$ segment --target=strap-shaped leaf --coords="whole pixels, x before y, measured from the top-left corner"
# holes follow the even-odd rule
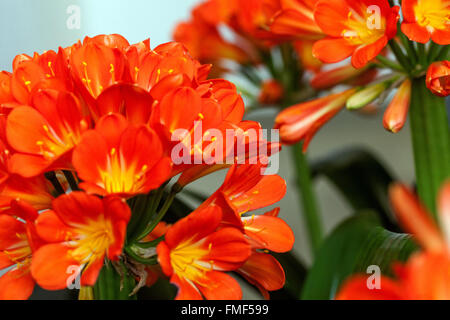
[[[368,266],[375,265],[379,266],[382,272],[387,275],[392,275],[391,265],[395,262],[405,261],[417,248],[409,235],[390,232],[381,227],[377,214],[366,210],[345,221],[325,240],[307,277],[302,294],[301,299],[333,299],[342,282],[349,276],[356,273],[365,273]]]
[[[392,230],[398,230],[390,208],[388,196],[388,187],[394,180],[394,178],[385,166],[371,153],[363,149],[352,148],[333,153],[316,162],[312,166],[313,174],[316,178],[323,176],[330,180],[357,212],[362,210],[371,209],[378,213],[382,223],[386,227]]]

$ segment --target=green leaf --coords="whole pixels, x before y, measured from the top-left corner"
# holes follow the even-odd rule
[[[370,211],[365,211],[345,221],[325,240],[307,277],[303,290],[301,298],[306,300],[315,299],[325,300],[334,298],[337,291],[345,279],[354,273],[366,273],[367,267],[371,265],[378,265],[384,275],[392,275],[392,263],[405,261],[417,248],[409,235],[390,232],[382,228],[376,214]]]
[[[380,214],[380,218],[384,226],[389,229],[395,231],[399,230],[391,211],[388,196],[388,190],[389,186],[395,179],[380,161],[371,153],[363,149],[352,148],[330,154],[322,160],[315,162],[312,166],[313,173],[316,178],[323,176],[330,180],[333,184],[341,193],[353,208],[356,212],[367,209],[371,209]]]

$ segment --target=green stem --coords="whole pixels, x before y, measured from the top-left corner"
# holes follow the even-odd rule
[[[136,296],[129,296],[133,290],[135,285],[135,281],[133,277],[129,275],[124,265],[120,262],[120,267],[122,271],[123,275],[122,276],[118,274],[112,265],[110,261],[106,260],[105,264],[100,272],[93,290],[94,292],[94,298],[97,300],[132,300],[136,299]]]
[[[411,101],[411,127],[416,171],[417,187],[420,198],[437,220],[436,200],[439,190],[442,184],[450,175],[450,142],[449,129],[445,99],[434,96],[426,87],[424,77],[413,80],[413,85]]]
[[[405,69],[400,65],[395,62],[388,59],[381,55],[379,55],[378,57],[377,55],[377,60],[383,65],[394,70],[402,72],[405,72]]]
[[[396,56],[397,60],[402,66],[405,70],[409,70],[413,69],[413,67],[411,63],[408,59],[404,54],[399,44],[394,40],[390,40],[389,43],[389,45],[395,56]]]
[[[291,148],[297,174],[297,179],[298,189],[303,208],[303,215],[306,225],[313,256],[317,251],[321,243],[323,234],[315,193],[313,189],[311,174],[306,155],[302,152],[303,144],[301,143],[293,146]]]

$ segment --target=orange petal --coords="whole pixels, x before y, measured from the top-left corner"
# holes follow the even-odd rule
[[[69,267],[75,266],[79,266],[78,262],[72,258],[69,252],[70,248],[61,244],[49,244],[43,246],[34,253],[31,268],[31,272],[38,285],[47,290],[57,290],[66,289],[68,277],[70,276]]]
[[[211,248],[209,253],[203,258],[206,261],[214,261],[214,267],[215,267],[221,270],[235,270],[238,268],[247,260],[251,253],[250,247],[243,235],[237,228],[224,228],[215,232],[206,238],[205,242],[210,244]]]
[[[348,41],[344,39],[327,38],[322,40],[317,41],[313,46],[313,55],[317,58],[323,62],[328,63],[334,63],[339,62],[351,56],[356,48],[356,46],[352,45]]]
[[[7,273],[0,277],[0,300],[27,300],[31,295],[34,289],[35,283],[29,271],[30,270],[19,269],[15,268],[15,269],[8,271]]]
[[[378,55],[388,43],[387,37],[383,36],[382,38],[378,39],[375,43],[368,45],[364,45],[357,48],[354,52],[352,58],[352,66],[358,69],[364,67]]]
[[[170,248],[174,248],[180,243],[185,240],[192,239],[192,243],[196,241],[196,239],[201,239],[215,231],[219,225],[222,218],[222,213],[220,207],[214,206],[195,211],[186,217],[180,220],[168,230],[165,237],[165,241]]]
[[[396,184],[391,187],[389,192],[392,205],[397,217],[406,230],[412,233],[421,245],[422,247],[431,252],[441,252],[447,248],[444,240],[441,235],[439,230],[432,220],[431,215],[419,201],[413,193],[405,186],[400,184]]]
[[[174,284],[178,287],[178,291],[177,295],[175,299],[178,300],[203,300],[202,296],[198,290],[192,282],[189,282],[183,279],[180,279],[177,275],[173,275],[170,281],[170,282]]]
[[[412,41],[415,41],[421,43],[427,43],[430,39],[431,36],[429,31],[428,31],[426,27],[422,27],[420,26],[416,23],[402,23],[401,28],[402,32]]]
[[[70,230],[66,224],[64,224],[55,212],[51,210],[49,210],[39,215],[36,221],[36,229],[39,236],[44,240],[48,242],[62,242],[66,240]]]
[[[369,276],[354,276],[345,282],[339,291],[336,296],[336,300],[403,300],[405,296],[399,285],[392,280],[386,277],[382,276],[380,280],[381,289],[369,289],[367,283]]]
[[[450,247],[450,182],[446,182],[440,191],[438,199],[439,214],[439,218],[442,230],[447,242],[447,246]]]
[[[264,215],[257,215],[255,216],[242,218],[244,225],[244,229],[246,234],[259,245],[259,248],[267,249],[276,252],[287,252],[291,250],[295,241],[295,238],[292,229],[281,218]]]
[[[211,285],[206,287],[198,285],[199,289],[206,299],[211,300],[238,300],[242,299],[242,291],[239,284],[235,279],[228,275],[222,272],[212,271],[205,274],[205,278],[204,281]]]
[[[275,258],[269,254],[262,253],[254,251],[250,257],[243,266],[239,268],[238,272],[242,274],[252,283],[256,283],[262,286],[265,290],[272,291],[279,290],[284,286],[285,282],[285,274],[283,269],[279,262]]]

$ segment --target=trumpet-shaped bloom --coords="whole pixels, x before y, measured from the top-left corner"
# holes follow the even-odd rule
[[[11,92],[15,100],[22,104],[27,105],[31,103],[31,99],[34,93],[40,89],[52,89],[64,91],[72,91],[73,85],[69,72],[67,61],[67,57],[64,50],[60,48],[58,53],[51,50],[47,51],[41,55],[36,53],[32,58],[26,55],[20,55],[15,58],[13,64],[13,72],[11,80]]]
[[[445,97],[450,95],[450,61],[443,61],[439,62],[432,63],[427,71],[426,80],[426,84],[429,90],[434,94],[441,97]]]
[[[344,66],[338,67],[337,68],[317,73],[312,79],[310,83],[313,88],[317,90],[322,90],[329,89],[337,85],[342,84],[346,84],[356,80],[359,80],[368,75],[370,76],[367,82],[373,81],[373,69],[368,66],[358,69],[349,64]]]
[[[124,53],[115,45],[113,40],[109,46],[104,45],[105,41],[98,38],[94,39],[86,38],[83,44],[72,51],[70,55],[70,66],[75,83],[86,101],[90,103],[100,95],[108,87],[121,81],[130,81],[131,79]]]
[[[406,121],[407,116],[409,109],[410,104],[412,83],[409,78],[402,83],[393,99],[389,105],[384,115],[383,122],[385,129],[395,133],[400,131],[403,127]]]
[[[220,208],[215,206],[204,209],[198,209],[187,217],[178,221],[167,232],[164,241],[159,244],[157,248],[158,258],[163,271],[179,289],[176,299],[187,299],[191,300],[204,298],[209,299],[239,299],[243,296],[238,282],[222,271],[230,271],[238,269],[250,256],[250,246],[245,239],[242,233],[236,228],[218,228],[222,219],[222,214]]]
[[[32,106],[23,106],[15,108],[8,116],[6,124],[6,135],[10,146],[16,151],[11,157],[10,171],[25,177],[33,177],[47,171],[58,169],[72,169],[70,158],[72,149],[77,145],[81,138],[81,134],[88,129],[88,122],[84,116],[78,99],[73,94],[51,90],[42,90],[33,95]]]
[[[402,0],[402,11],[404,16],[404,20],[401,26],[403,33],[407,35],[410,40],[422,43],[427,43],[431,39],[436,43],[442,45],[446,45],[450,44],[450,3],[445,0]]]
[[[0,269],[12,267],[7,273],[0,277],[0,300],[25,300],[29,298],[35,286],[35,282],[30,273],[30,266],[33,252],[40,246],[41,242],[35,230],[34,222],[38,215],[37,211],[28,204],[22,201],[17,201],[13,200],[11,203],[11,209],[7,212],[10,214],[0,214]]]
[[[50,184],[42,175],[31,178],[24,178],[16,174],[11,174],[9,170],[12,152],[8,146],[0,139],[0,211],[8,210],[10,207],[11,201],[19,199],[28,203],[38,210],[47,209],[51,206],[52,197]]]
[[[316,5],[314,14],[315,20],[327,37],[316,42],[313,48],[313,54],[322,61],[328,63],[333,63],[341,61],[352,56],[352,64],[355,68],[359,68],[363,67],[377,56],[387,44],[397,33],[397,24],[399,17],[399,7],[396,6],[391,8],[387,0],[364,0],[360,1],[340,0],[319,0]]]
[[[415,254],[403,265],[398,264],[394,266],[394,270],[397,275],[397,280],[392,279],[382,276],[381,280],[381,289],[371,290],[367,289],[367,276],[354,276],[346,281],[337,295],[337,299],[349,300],[360,299],[383,299],[420,300],[445,300],[450,299],[450,253],[449,249],[450,219],[450,184],[446,183],[443,187],[438,200],[442,231],[431,218],[431,214],[426,210],[412,192],[402,185],[396,185],[391,188],[390,193],[391,199],[396,215],[407,231],[412,232],[424,251]]]
[[[351,89],[346,91],[296,105],[288,108],[279,113],[275,121],[275,128],[280,130],[280,136],[283,143],[288,144],[293,144],[304,140],[303,148],[305,152],[310,142],[316,133],[321,127],[338,113],[345,106],[347,101],[356,91],[356,89]]]
[[[121,253],[126,234],[126,229],[130,216],[130,210],[124,200],[116,197],[107,197],[103,199],[80,192],[73,192],[69,194],[61,196],[53,201],[53,209],[42,213],[36,221],[36,229],[39,236],[47,243],[40,247],[33,255],[31,270],[33,277],[40,286],[49,290],[57,290],[66,288],[68,275],[82,272],[81,279],[81,285],[86,286],[94,285],[106,256],[111,260],[117,260]]]
[[[323,32],[316,23],[314,19],[314,10],[317,0],[281,0],[281,9],[273,18],[270,28],[273,33],[283,35],[288,35],[294,38],[303,40],[307,39],[312,40],[316,40],[323,37]]]
[[[261,171],[263,167],[259,165],[244,165],[240,166],[232,166],[221,188],[203,203],[200,208],[217,205],[221,207],[223,211],[222,226],[234,226],[244,233],[252,249],[252,254],[245,264],[236,271],[242,275],[252,284],[256,286],[265,298],[269,297],[268,291],[280,290],[283,286],[285,281],[284,270],[276,259],[271,255],[259,250],[268,250],[280,253],[288,252],[292,249],[295,239],[291,228],[278,216],[279,207],[262,215],[251,214],[251,211],[264,207],[269,206],[278,201],[284,196],[286,190],[285,181],[276,175],[263,175]]]
[[[83,182],[79,186],[88,192],[101,195],[114,194],[128,196],[147,192],[157,188],[168,179],[171,168],[171,159],[163,156],[163,147],[157,134],[151,129],[144,125],[136,126],[131,125],[124,117],[118,114],[111,114],[100,119],[96,126],[95,130],[88,131],[84,134],[80,143],[73,152],[73,164]]]

